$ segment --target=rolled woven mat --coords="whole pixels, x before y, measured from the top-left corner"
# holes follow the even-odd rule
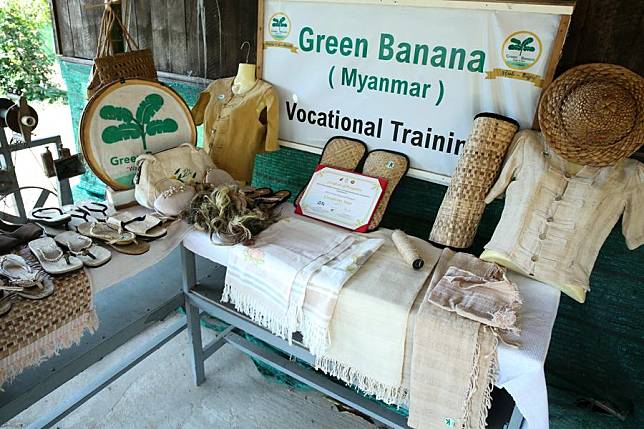
[[[472,245],[485,205],[484,198],[494,183],[500,170],[504,157],[513,138],[519,127],[517,122],[510,118],[491,113],[482,113],[475,116],[471,133],[460,157],[455,171],[451,178],[450,184],[433,225],[429,240],[436,243],[455,248],[466,248]]]

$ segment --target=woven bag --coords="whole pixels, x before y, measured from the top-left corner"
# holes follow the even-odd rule
[[[433,225],[429,240],[436,243],[455,248],[466,248],[472,245],[485,205],[484,199],[496,179],[509,146],[515,134],[518,130],[518,123],[512,119],[491,113],[482,113],[475,116],[471,133],[460,157],[455,171],[451,178],[449,186]]]
[[[98,40],[97,51],[93,66],[91,79],[87,89],[87,95],[90,99],[98,90],[109,83],[123,79],[134,78],[140,78],[152,80],[157,80],[157,74],[151,49],[139,49],[138,45],[129,33],[118,16],[108,4],[103,14]],[[120,26],[127,48],[127,52],[114,54],[114,49],[111,37],[112,29],[115,22]]]

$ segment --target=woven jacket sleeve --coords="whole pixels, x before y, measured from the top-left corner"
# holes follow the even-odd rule
[[[633,250],[644,244],[644,166],[640,162],[633,177],[633,185],[627,195],[622,221],[622,232],[625,238],[628,249]]]
[[[206,108],[210,100],[210,93],[209,88],[201,92],[196,104],[192,107],[191,112],[196,125],[201,125],[204,121],[204,116]]]
[[[274,151],[279,149],[278,137],[279,129],[279,100],[275,91],[271,86],[266,92],[264,97],[264,101],[266,108],[266,113],[267,129],[264,149],[267,151]]]
[[[512,142],[500,174],[495,184],[493,185],[485,199],[485,203],[489,204],[502,194],[510,183],[515,175],[518,171],[523,161],[525,140],[529,136],[524,132],[520,132],[516,134]]]

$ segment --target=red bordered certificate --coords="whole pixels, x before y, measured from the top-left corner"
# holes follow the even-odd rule
[[[365,232],[370,222],[387,185],[387,179],[372,177],[319,164],[294,211],[299,214],[359,232]]]

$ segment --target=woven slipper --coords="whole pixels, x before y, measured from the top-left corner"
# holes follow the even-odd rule
[[[167,234],[167,229],[162,226],[159,218],[151,215],[135,216],[125,213],[120,213],[108,218],[107,223],[111,225],[116,225],[117,227],[133,233],[137,236],[146,239],[155,239],[163,237]]]
[[[372,231],[378,228],[393,193],[402,178],[406,174],[409,169],[410,163],[408,157],[404,154],[398,152],[383,150],[374,150],[369,153],[365,161],[362,173],[368,176],[383,178],[387,180],[387,186],[377,206],[367,230]]]
[[[83,268],[83,263],[77,258],[68,254],[61,249],[51,237],[44,237],[33,241],[29,242],[28,246],[33,254],[35,255],[44,271],[53,275],[62,274]]]
[[[337,168],[349,171],[356,171],[360,165],[364,160],[367,153],[367,147],[365,143],[359,140],[339,136],[335,136],[328,140],[324,148],[320,159],[319,164]],[[295,203],[299,204],[302,194],[308,185],[307,181],[307,185],[303,188],[295,199]]]
[[[287,190],[280,190],[269,196],[256,198],[254,201],[260,208],[267,210],[272,209],[281,204],[287,201],[291,196],[291,192]]]
[[[119,230],[118,226],[111,225],[104,222],[88,222],[77,225],[77,229],[79,233],[88,237],[101,240],[111,245],[115,244],[118,245],[126,245],[135,241],[136,236],[133,232]]]
[[[69,213],[65,213],[61,208],[55,207],[50,207],[46,208],[38,208],[31,210],[28,217],[31,221],[50,226],[61,226],[66,224],[71,219],[71,215]]]
[[[126,245],[110,244],[110,247],[117,251],[117,252],[129,255],[140,255],[145,253],[150,250],[150,245],[148,242],[140,241],[135,241]]]
[[[104,248],[95,245],[89,237],[70,231],[66,231],[54,237],[54,240],[63,247],[68,249],[69,253],[82,261],[85,266],[93,268],[98,267],[108,262],[111,258],[111,252]]]

